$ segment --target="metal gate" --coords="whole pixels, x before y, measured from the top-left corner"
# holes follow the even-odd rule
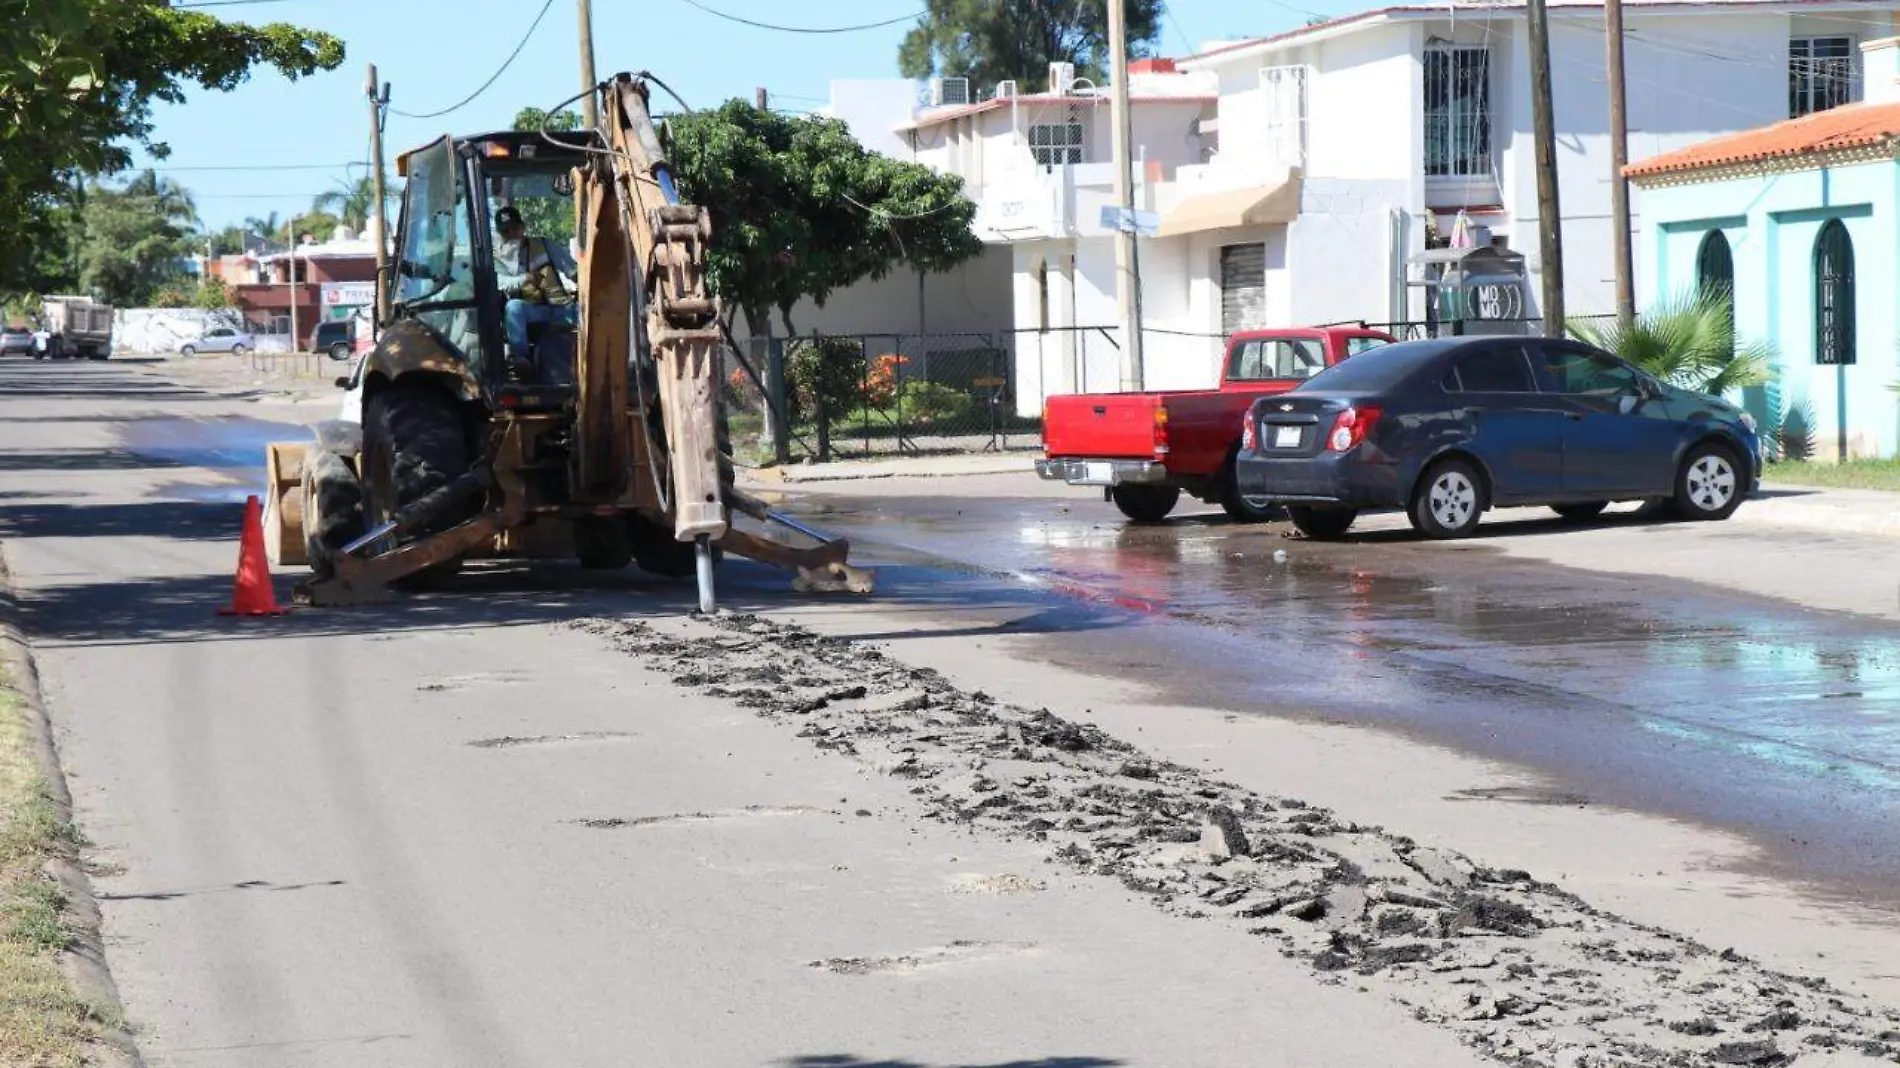
[[[1258,328],[1266,325],[1265,271],[1266,259],[1264,243],[1240,244],[1221,248],[1220,271],[1223,333],[1230,334],[1239,330]]]

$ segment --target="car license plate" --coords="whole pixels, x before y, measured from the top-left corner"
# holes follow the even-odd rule
[[[1275,448],[1293,448],[1299,446],[1301,438],[1301,428],[1297,426],[1283,426],[1275,428],[1273,443]]]
[[[1105,485],[1113,483],[1112,464],[1091,462],[1084,465],[1084,478],[1087,483]]]

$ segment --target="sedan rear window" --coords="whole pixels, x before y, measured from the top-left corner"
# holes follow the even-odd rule
[[[1515,345],[1503,345],[1483,348],[1461,359],[1446,383],[1448,389],[1455,386],[1465,392],[1532,393],[1537,391],[1530,367],[1520,347]]]
[[[1302,390],[1372,392],[1383,391],[1396,385],[1443,353],[1443,345],[1435,340],[1384,345],[1361,352],[1323,371],[1298,387]]]

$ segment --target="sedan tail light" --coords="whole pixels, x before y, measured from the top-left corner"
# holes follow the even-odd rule
[[[1328,450],[1336,452],[1347,452],[1359,444],[1381,417],[1382,409],[1375,405],[1350,406],[1337,415],[1327,440]]]

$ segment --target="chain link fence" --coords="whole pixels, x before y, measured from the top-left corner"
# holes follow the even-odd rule
[[[728,353],[724,393],[735,459],[743,465],[1028,449],[1040,446],[1040,420],[1016,414],[1015,345],[1009,333],[815,335],[790,338],[754,338],[738,343],[737,353]]]

